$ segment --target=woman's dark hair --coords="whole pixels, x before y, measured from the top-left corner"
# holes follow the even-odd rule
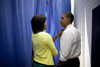
[[[41,15],[37,14],[38,15],[33,16],[31,22],[32,30],[34,34],[35,32],[35,34],[41,31],[43,31],[44,25],[46,19],[45,15]]]
[[[71,22],[73,22],[74,18],[74,15],[70,12],[64,12],[63,14],[67,15],[66,16],[66,18],[71,18]]]

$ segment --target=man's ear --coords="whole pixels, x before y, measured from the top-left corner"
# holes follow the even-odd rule
[[[69,24],[71,22],[71,18],[68,18]]]
[[[71,18],[68,18],[69,21],[71,21]]]

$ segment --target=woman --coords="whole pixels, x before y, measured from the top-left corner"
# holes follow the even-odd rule
[[[33,32],[32,37],[33,48],[34,50],[33,67],[54,67],[54,65],[53,56],[57,56],[58,54],[57,50],[54,44],[51,36],[49,36],[51,35],[42,31],[46,30],[46,21],[45,23],[46,17],[43,15],[37,15],[33,16],[33,17],[31,21],[32,29]]]

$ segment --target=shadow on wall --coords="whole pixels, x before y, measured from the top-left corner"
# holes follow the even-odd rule
[[[91,67],[100,67],[99,60],[100,62],[100,53],[99,55],[100,51],[100,5],[98,6],[97,7],[93,9],[92,14],[92,47],[91,60]]]

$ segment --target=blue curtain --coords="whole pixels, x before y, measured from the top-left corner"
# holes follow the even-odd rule
[[[31,0],[0,0],[0,67],[31,67],[31,62],[32,48],[31,33],[32,33],[31,28],[30,22],[31,20],[32,15],[33,17],[32,9],[34,8],[33,5],[34,2]]]
[[[1,0],[0,3],[0,67],[31,67],[32,65],[31,59],[32,55],[32,44],[31,37],[32,33],[31,24],[31,19],[33,15],[38,14],[45,14],[47,17],[47,28],[46,32],[50,33],[52,37],[52,38],[59,32],[62,27],[60,25],[60,19],[63,12],[70,12],[71,10],[70,4],[70,0]],[[55,41],[55,45],[59,53],[60,45],[60,38],[59,38]],[[56,63],[56,66],[59,61],[59,55],[56,57],[54,57],[55,65]]]

